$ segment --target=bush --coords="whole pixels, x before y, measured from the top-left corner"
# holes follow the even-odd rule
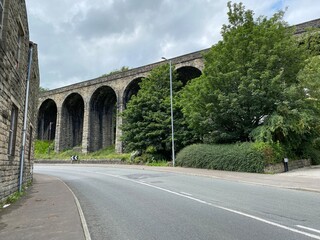
[[[281,153],[281,147],[278,146],[279,149],[266,143],[247,143],[214,145],[200,144],[191,145],[181,150],[177,155],[176,162],[178,166],[201,168],[221,170],[245,172],[255,172],[262,173],[267,164],[281,161],[283,157],[277,159]]]
[[[47,154],[50,152],[48,151],[54,150],[54,143],[53,141],[37,140],[35,142],[35,154]]]
[[[320,163],[320,138],[317,138],[313,140],[311,144],[307,145],[304,150],[303,157],[311,160],[311,164],[314,165],[319,165]]]
[[[308,148],[306,151],[305,156],[306,158],[311,159],[311,164],[314,165],[319,165],[320,163],[320,150],[319,150],[312,148]]]
[[[252,144],[252,147],[257,151],[262,152],[264,157],[265,165],[271,164],[280,163],[282,162],[285,155],[285,151],[279,142],[275,143],[257,142],[256,142]]]

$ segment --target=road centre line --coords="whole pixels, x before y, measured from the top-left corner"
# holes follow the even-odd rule
[[[173,191],[160,187],[144,182],[126,178],[119,175],[116,175],[99,172],[95,172],[87,171],[89,172],[103,175],[120,179],[131,182],[146,186],[169,193],[185,198],[192,200],[196,202],[211,206],[220,209],[252,219],[258,221],[274,226],[280,228],[293,232],[306,236],[311,238],[320,240],[320,236],[316,235],[306,232],[293,228],[282,225],[256,216],[239,211],[228,208],[214,204],[204,201],[200,199],[177,192]]]
[[[318,233],[320,233],[320,230],[315,229],[307,227],[300,225],[296,225],[297,227],[311,231]]]
[[[189,196],[194,196],[192,194],[184,192],[180,192],[181,194]]]

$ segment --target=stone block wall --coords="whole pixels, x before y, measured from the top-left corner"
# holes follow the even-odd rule
[[[311,166],[311,161],[308,159],[300,159],[302,160],[298,160],[290,161],[289,159],[288,165],[289,171],[300,168]],[[279,164],[270,165],[265,167],[264,172],[267,173],[279,173],[284,172],[284,165],[283,163],[279,163]]]
[[[20,158],[22,139],[26,89],[26,81],[27,77],[29,48],[30,44],[34,45],[33,62],[30,83],[30,93],[28,111],[26,135],[24,171],[24,183],[32,179],[33,159],[33,141],[35,134],[36,126],[35,121],[36,119],[39,83],[39,77],[37,51],[36,45],[29,42],[29,33],[26,8],[25,1],[20,1],[4,0],[3,27],[0,37],[0,202],[8,196],[18,190],[19,184],[20,162]],[[9,155],[9,147],[10,133],[12,118],[11,118],[13,106],[16,110],[17,118],[16,117],[15,140],[13,142],[14,150]]]

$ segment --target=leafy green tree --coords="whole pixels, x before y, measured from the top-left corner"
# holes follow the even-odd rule
[[[278,141],[284,145],[288,151],[295,155],[301,156],[304,152],[306,148],[309,148],[313,141],[320,136],[320,128],[319,124],[320,110],[320,103],[319,99],[320,89],[320,56],[309,58],[305,67],[299,72],[298,77],[299,83],[283,90],[286,97],[285,101],[279,102],[277,108],[266,120],[264,124],[253,131],[253,134],[257,140]]]
[[[252,131],[263,124],[272,113],[277,110],[279,104],[288,100],[285,90],[298,83],[297,74],[303,66],[306,55],[305,48],[299,48],[297,42],[293,36],[294,29],[290,28],[283,20],[283,12],[277,12],[269,19],[262,16],[254,20],[254,13],[250,10],[246,10],[242,3],[236,5],[228,2],[228,11],[229,24],[222,26],[222,38],[205,56],[205,65],[204,74],[187,85],[182,94],[181,102],[183,106],[183,111],[189,124],[205,142],[225,143],[250,140]]]
[[[164,64],[152,70],[148,78],[142,79],[139,92],[128,102],[127,107],[123,113],[123,126],[122,124],[123,135],[122,139],[124,143],[126,151],[138,150],[142,152],[152,149],[152,153],[159,154],[165,157],[170,158],[172,149],[171,146],[171,126],[170,103],[170,91],[169,68],[168,64]],[[173,101],[174,105],[174,121],[175,143],[175,147],[177,151],[194,140],[193,136],[186,124],[181,111],[181,107],[176,99],[178,90],[181,89],[182,83],[177,80],[177,75],[174,71],[173,76],[173,85],[174,97]]]
[[[306,30],[308,31],[299,37],[300,45],[303,46],[309,51],[310,55],[317,56],[315,55],[320,55],[320,34],[319,29],[315,29],[311,28]]]

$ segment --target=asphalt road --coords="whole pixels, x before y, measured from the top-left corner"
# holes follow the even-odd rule
[[[84,166],[79,165],[67,166],[45,166],[35,166],[34,172],[58,177],[70,187],[79,200],[87,222],[92,239],[112,239],[149,240],[153,239],[174,240],[200,239],[239,240],[255,239],[256,240],[269,239],[289,240],[320,239],[320,194],[316,193],[276,188],[216,179],[179,174],[124,168]]]

